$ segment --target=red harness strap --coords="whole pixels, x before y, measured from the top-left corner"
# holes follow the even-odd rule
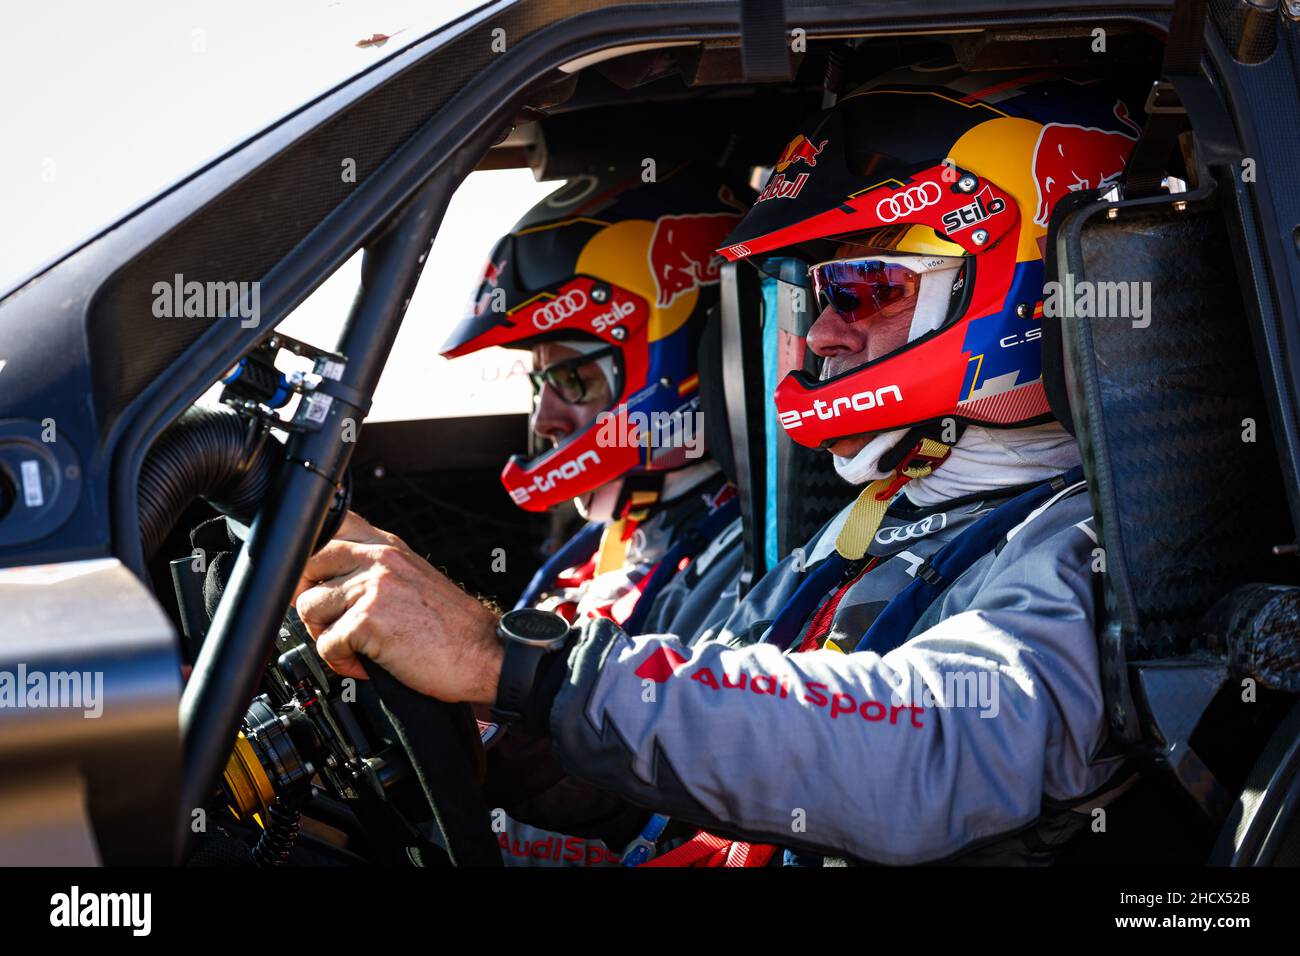
[[[873,556],[860,572],[841,585],[815,612],[797,652],[800,653],[821,648],[833,622],[835,614],[842,600],[847,593],[866,573],[874,568],[879,559]]]
[[[643,864],[644,867],[761,867],[767,865],[778,849],[774,846],[733,841],[700,830],[687,841],[674,849]]]

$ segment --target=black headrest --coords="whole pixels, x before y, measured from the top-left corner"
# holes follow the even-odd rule
[[[1069,402],[1069,390],[1060,315],[1048,315],[1046,307],[1041,323],[1042,378],[1047,399],[1054,415],[1071,435],[1078,435]],[[1098,191],[1080,191],[1066,195],[1054,207],[1046,239],[1044,278],[1045,283],[1061,281],[1061,267],[1058,240],[1059,227],[1072,210],[1097,201]]]
[[[1044,378],[1050,361],[1064,359],[1060,375],[1072,398],[1071,424],[1079,440],[1105,559],[1106,618],[1118,624],[1129,660],[1184,654],[1196,638],[1199,620],[1214,599],[1241,584],[1259,580],[1288,580],[1286,567],[1271,555],[1270,545],[1291,539],[1290,521],[1250,327],[1222,209],[1208,191],[1057,210],[1053,233],[1063,269],[1066,249],[1076,289],[1088,282],[1127,287],[1145,303],[1145,314],[1082,315],[1056,321],[1062,346],[1044,350]],[[1093,300],[1100,307],[1100,286]]]
[[[723,472],[733,483],[737,481],[737,472],[727,411],[723,374],[720,309],[716,303],[706,314],[697,355],[698,362],[700,406],[703,417],[706,446],[710,455],[720,466]]]

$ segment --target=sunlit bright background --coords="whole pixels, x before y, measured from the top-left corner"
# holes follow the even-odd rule
[[[0,289],[31,274],[246,137],[454,18],[482,5],[478,0],[137,0],[120,4],[92,0],[42,0],[38,3],[4,5],[0,13],[0,131]],[[522,411],[528,406],[528,389],[519,353],[498,350],[449,362],[436,357],[437,348],[463,313],[493,244],[524,211],[560,184],[535,182],[527,170],[474,173],[452,201],[375,399],[372,421]],[[354,258],[280,326],[286,333],[331,347],[353,297],[360,264]],[[393,37],[381,46],[358,49],[355,42],[378,33]]]
[[[453,197],[379,385],[368,420],[398,420],[528,411],[531,393],[527,378],[527,352],[494,348],[453,360],[441,359],[437,350],[468,308],[493,245],[526,210],[560,185],[554,182],[537,183],[528,169],[473,172]],[[327,347],[335,341],[359,281],[360,258],[357,254],[278,327],[287,334]]]

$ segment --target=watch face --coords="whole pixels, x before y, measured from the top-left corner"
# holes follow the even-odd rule
[[[570,625],[564,618],[552,612],[531,608],[512,610],[504,615],[500,622],[501,629],[504,635],[514,640],[548,646],[566,638]]]

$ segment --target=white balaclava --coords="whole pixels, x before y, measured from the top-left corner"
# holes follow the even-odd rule
[[[1006,429],[992,429],[969,425],[944,462],[928,476],[911,480],[903,489],[913,503],[922,506],[932,505],[970,494],[1044,481],[1079,464],[1081,460],[1078,444],[1059,422],[1054,421],[1034,426]]]

